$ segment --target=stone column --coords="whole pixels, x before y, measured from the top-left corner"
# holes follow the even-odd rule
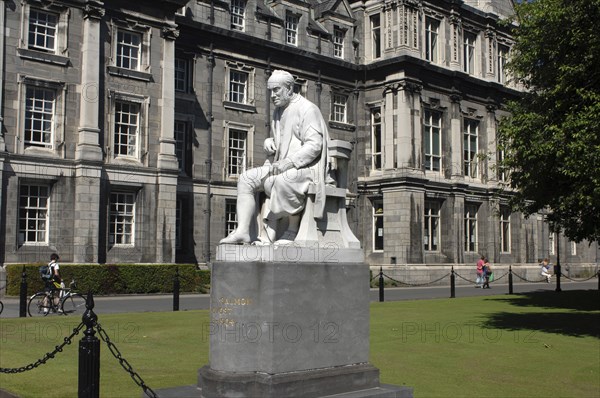
[[[463,172],[462,168],[463,156],[463,152],[462,148],[463,144],[463,136],[461,126],[461,115],[460,106],[461,96],[458,94],[452,94],[450,98],[452,102],[450,112],[451,121],[450,124],[451,148],[451,176],[454,180],[456,178],[463,179]]]
[[[384,115],[382,130],[383,137],[382,138],[383,145],[382,150],[382,169],[385,170],[394,168],[394,143],[396,120],[397,115],[394,105],[396,100],[397,92],[394,88],[386,87],[384,91],[384,106],[382,110]]]
[[[158,167],[158,175],[157,179],[158,193],[156,207],[156,262],[175,262],[175,238],[178,163],[175,153],[174,121],[175,105],[174,71],[175,41],[179,33],[174,24],[168,23],[163,26],[161,33],[163,40],[162,67],[162,97],[159,101],[161,116],[161,124],[159,142]]]
[[[496,125],[496,117],[495,113],[497,108],[495,104],[489,104],[485,106],[487,110],[486,119],[486,142],[485,148],[488,155],[487,170],[486,169],[487,179],[489,181],[498,182],[497,154],[498,152],[497,148]]]
[[[412,94],[405,85],[401,90],[398,90],[397,107],[397,123],[396,136],[397,164],[398,168],[414,167],[413,155],[413,146],[412,119],[411,121],[412,113]]]
[[[99,238],[101,164],[103,156],[99,138],[101,131],[99,126],[100,72],[100,23],[105,13],[103,1],[88,0],[83,11],[83,37],[82,48],[80,114],[78,132],[79,136],[76,151],[76,159],[78,163],[75,169],[75,208],[73,226],[73,263],[98,263]]]
[[[76,150],[76,160],[102,161],[102,149],[99,143],[99,137],[100,131],[99,122],[100,76],[100,22],[105,12],[102,1],[88,0],[84,10],[81,75],[81,95],[80,99],[79,138]]]

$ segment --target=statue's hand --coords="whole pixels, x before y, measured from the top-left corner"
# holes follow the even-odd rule
[[[272,167],[271,171],[272,170],[273,174],[279,174],[283,173],[288,170],[293,168],[294,166],[293,162],[289,159],[284,159],[273,163]]]
[[[263,148],[265,152],[267,155],[271,155],[275,153],[277,148],[273,138],[267,138],[264,142]]]

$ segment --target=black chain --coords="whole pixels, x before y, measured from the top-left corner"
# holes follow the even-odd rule
[[[449,276],[451,274],[447,274],[442,277],[430,282],[420,284],[403,282],[390,277],[388,275],[384,274],[383,273],[384,276],[394,282],[402,284],[408,286],[416,287],[419,286],[425,286],[433,284],[442,280]]]
[[[46,363],[49,359],[53,359],[57,353],[62,352],[64,347],[71,344],[73,339],[80,331],[84,326],[83,321],[74,329],[70,336],[64,338],[64,340],[62,344],[56,346],[54,350],[50,353],[46,353],[43,358],[39,359],[35,362],[25,366],[18,368],[0,368],[0,373],[6,373],[11,374],[20,373],[34,369],[41,365]]]
[[[592,276],[586,279],[574,279],[569,277],[564,274],[561,273],[561,276],[571,281],[576,282],[584,282],[588,281],[597,277],[597,275],[595,274]]]
[[[136,384],[143,389],[144,393],[148,396],[152,398],[158,398],[155,392],[149,387],[145,383],[138,373],[134,371],[132,367],[126,359],[122,357],[121,353],[111,340],[99,323],[96,323],[96,327],[101,338],[107,345],[109,349],[112,354],[119,362],[125,371],[127,371]]]
[[[462,276],[456,272],[454,272],[454,275],[470,283],[476,284],[477,282],[473,280],[468,279]]]
[[[513,275],[524,281],[532,283],[540,283],[546,281],[546,278],[538,280],[529,280],[515,273],[513,273]]]

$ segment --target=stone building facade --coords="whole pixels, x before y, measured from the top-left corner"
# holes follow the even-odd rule
[[[509,212],[500,187],[505,177],[496,166],[498,156],[495,134],[503,102],[518,95],[518,87],[511,86],[503,68],[512,42],[508,28],[499,22],[512,12],[512,1],[406,0],[181,0],[121,2],[114,0],[3,0],[0,9],[0,78],[0,263],[45,261],[56,251],[64,262],[116,263],[177,262],[210,262],[219,240],[235,227],[235,188],[238,173],[264,161],[262,143],[267,136],[271,106],[266,82],[273,69],[286,69],[296,76],[296,90],[318,105],[329,123],[330,137],[354,143],[347,203],[352,228],[363,243],[369,264],[472,264],[481,253],[498,263],[531,263],[554,252],[558,244],[569,262],[595,262],[598,247],[568,242],[551,234],[541,216],[527,218]]]

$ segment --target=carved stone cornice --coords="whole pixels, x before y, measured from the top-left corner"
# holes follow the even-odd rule
[[[179,37],[180,31],[178,30],[176,25],[168,24],[169,25],[164,25],[161,29],[161,37],[164,39],[171,40],[175,40]]]
[[[90,0],[84,5],[83,15],[84,19],[89,19],[100,20],[105,16],[105,11],[103,2],[94,0]]]

